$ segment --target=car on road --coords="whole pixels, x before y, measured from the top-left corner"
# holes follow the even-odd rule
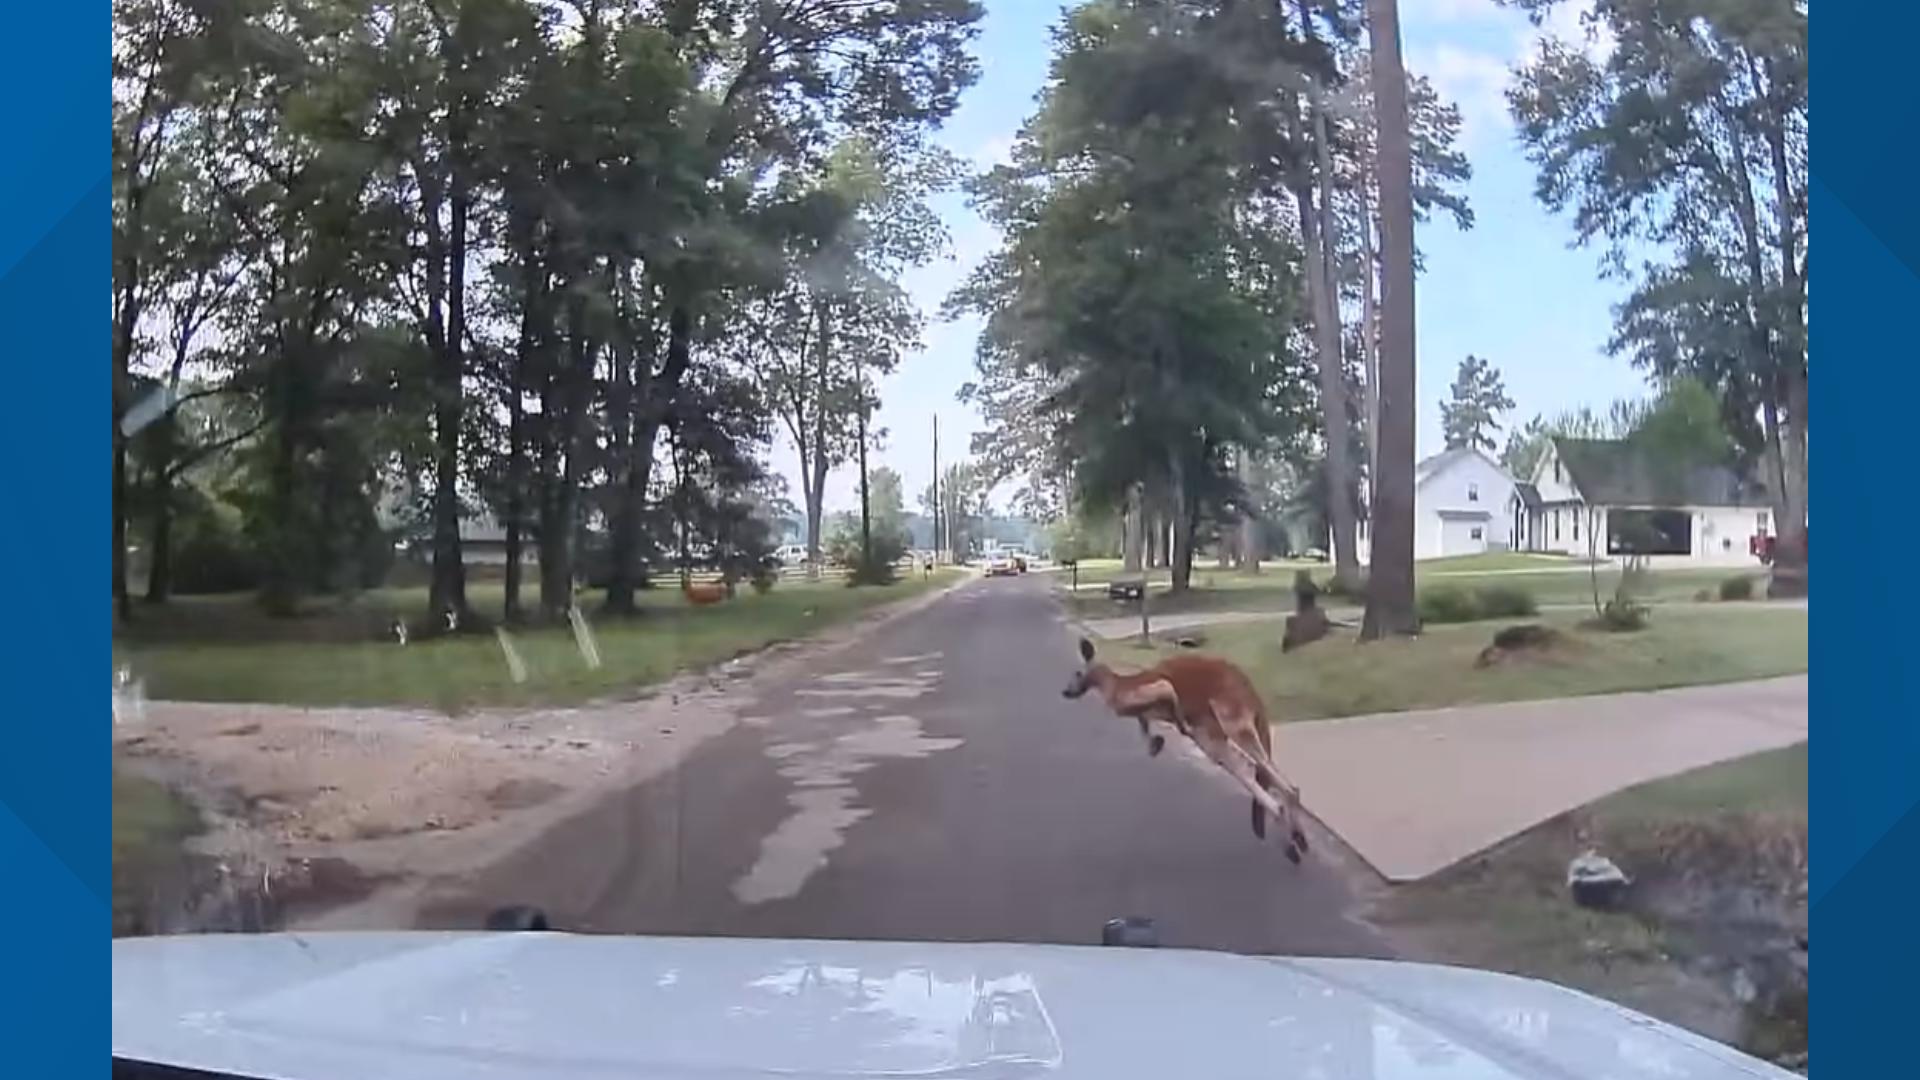
[[[1700,1036],[1548,982],[1463,968],[1380,960],[1249,956],[1178,949],[1013,944],[646,937],[505,930],[227,934],[119,938],[112,944],[111,1037],[114,1076],[324,1080],[364,1076],[506,1080],[632,1076],[655,1080],[892,1077],[1045,1077],[1050,1080],[1227,1076],[1503,1080],[1786,1080],[1792,1074]],[[1110,945],[1153,944],[1117,934]]]
[[[1005,552],[996,552],[988,557],[985,564],[985,570],[986,576],[1014,576],[1020,572],[1017,564],[1012,556]]]

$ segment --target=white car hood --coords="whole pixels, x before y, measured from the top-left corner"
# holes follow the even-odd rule
[[[1263,958],[1178,950],[1019,945],[621,937],[538,933],[399,932],[191,936],[115,940],[111,1042],[117,1058],[282,1080],[500,1080],[542,1077],[736,1078],[1027,1077],[1064,1080],[1183,1076],[1400,1080],[1404,1078],[1583,1078],[1689,1080],[1791,1076],[1778,1068],[1598,999],[1537,981],[1468,970],[1397,962]]]

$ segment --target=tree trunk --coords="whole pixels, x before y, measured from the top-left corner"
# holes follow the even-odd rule
[[[1257,575],[1261,572],[1261,562],[1262,558],[1260,520],[1250,511],[1242,517],[1239,529],[1238,556],[1240,568],[1246,573]],[[1256,473],[1258,466],[1251,451],[1243,449],[1240,453],[1242,479],[1250,494],[1258,488]]]
[[[613,350],[611,380],[606,408],[614,502],[609,518],[609,573],[604,608],[615,615],[635,614],[636,556],[640,523],[639,514],[645,483],[636,467],[634,440],[637,428],[635,403],[636,355],[630,344],[622,339]],[[616,320],[628,319],[630,314],[620,310],[618,285],[612,290],[616,298]],[[621,271],[611,267],[609,276],[617,282]]]
[[[562,458],[558,487],[551,502],[550,519],[542,534],[542,606],[549,618],[562,616],[573,607],[580,488],[585,471],[585,417],[591,386],[592,350],[587,339],[585,301],[576,294],[569,302],[569,360],[563,371],[562,401],[557,448]]]
[[[173,519],[173,494],[174,462],[172,416],[163,421],[168,425],[156,440],[155,461],[152,466],[151,494],[152,512],[149,535],[149,552],[147,586],[144,599],[147,604],[165,604],[171,597],[173,572],[171,542]]]
[[[1129,489],[1127,503],[1122,515],[1122,526],[1123,570],[1130,573],[1143,571],[1145,567],[1144,558],[1145,521],[1140,490],[1136,487]]]
[[[1412,184],[1405,70],[1402,63],[1396,0],[1368,0],[1372,66],[1371,77],[1377,116],[1377,171],[1380,188],[1381,242],[1383,265],[1381,299],[1379,471],[1374,488],[1371,559],[1362,640],[1418,632],[1414,585],[1414,461],[1416,412]]]
[[[821,561],[821,542],[823,529],[824,487],[828,473],[826,426],[828,372],[830,359],[829,324],[824,303],[816,303],[815,315],[819,331],[816,347],[816,384],[812,395],[816,411],[813,428],[812,472],[803,478],[808,511],[807,545],[810,576],[816,573]]]
[[[1328,521],[1335,580],[1351,588],[1359,579],[1352,498],[1353,474],[1350,456],[1351,440],[1336,298],[1321,236],[1320,219],[1310,185],[1301,182],[1294,187],[1307,262],[1307,283],[1313,326],[1325,444],[1324,450],[1329,489]]]
[[[509,423],[508,436],[507,489],[504,503],[505,551],[503,619],[511,623],[522,617],[523,523],[530,494],[526,421],[524,401],[537,357],[546,296],[546,268],[539,258],[533,216],[515,206],[510,222],[515,248],[522,261],[522,318],[507,387]]]
[[[116,612],[123,624],[131,620],[131,602],[128,588],[127,529],[128,504],[127,455],[125,440],[119,430],[120,410],[116,409],[113,452],[112,544],[113,599]]]
[[[128,581],[127,520],[130,509],[127,439],[122,427],[131,392],[130,363],[138,314],[138,303],[128,295],[121,303],[120,322],[116,327],[113,354],[112,448],[113,456],[112,506],[112,546],[113,600],[116,613],[123,624],[132,618]],[[136,272],[130,265],[127,273]]]
[[[503,508],[505,539],[502,618],[508,622],[517,622],[521,615],[522,555],[521,519],[524,513],[526,475],[523,383],[529,348],[530,313],[523,313],[521,340],[509,380],[508,395],[508,438],[507,487]]]
[[[1784,497],[1777,501],[1786,516],[1775,523],[1779,536],[1776,542],[1775,571],[1785,570],[1783,577],[1798,577],[1798,583],[1782,582],[1781,593],[1802,593],[1806,590],[1808,564],[1807,539],[1807,495],[1809,484],[1806,423],[1809,385],[1803,369],[1789,372],[1785,378],[1787,403],[1784,427],[1781,438]]]
[[[1359,187],[1360,211],[1362,302],[1360,342],[1362,364],[1366,382],[1365,395],[1367,470],[1369,490],[1377,474],[1379,459],[1379,365],[1376,330],[1377,316],[1376,289],[1378,268],[1372,234],[1373,230],[1372,210],[1367,189],[1368,179],[1364,177]],[[1370,496],[1367,501],[1370,517],[1372,500]]]
[[[863,401],[858,416],[858,436],[859,440],[858,455],[862,558],[863,567],[868,574],[873,573],[873,561],[867,452],[867,410]]]
[[[675,304],[669,309],[667,351],[659,375],[654,374],[653,359],[658,348],[651,319],[642,319],[643,330],[635,363],[635,417],[629,445],[630,465],[626,478],[625,512],[631,517],[627,527],[632,539],[627,572],[633,588],[644,587],[648,578],[646,566],[639,560],[637,548],[642,529],[642,516],[658,437],[673,408],[679,378],[689,365],[691,353],[692,315],[686,304]]]
[[[1181,594],[1189,590],[1191,578],[1193,537],[1192,518],[1188,506],[1184,464],[1180,451],[1176,450],[1169,455],[1169,480],[1166,555],[1170,578],[1170,593]]]

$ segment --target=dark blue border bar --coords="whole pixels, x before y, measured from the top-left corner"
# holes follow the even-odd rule
[[[1823,942],[1822,997],[1813,1028],[1821,1048],[1821,1076],[1889,1076],[1909,1074],[1914,1056],[1911,974],[1920,962],[1920,938],[1913,929],[1914,891],[1920,877],[1920,655],[1916,655],[1915,560],[1910,546],[1920,520],[1906,491],[1920,427],[1920,334],[1920,207],[1912,192],[1920,155],[1892,118],[1910,116],[1920,95],[1913,80],[1912,42],[1920,38],[1920,9],[1910,4],[1847,0],[1827,5],[1813,79],[1814,148],[1811,218],[1822,226],[1823,299],[1810,315],[1813,359],[1819,360],[1817,405],[1826,438],[1818,466],[1824,518],[1817,632],[1812,636],[1812,724],[1821,727],[1821,747],[1812,754],[1813,916]]]
[[[103,598],[109,540],[109,323],[96,289],[110,280],[109,140],[101,129],[109,103],[110,5],[62,2],[11,5],[0,55],[0,121],[6,128],[0,159],[0,357],[7,415],[0,422],[0,477],[4,477],[0,555],[6,568],[4,656],[0,681],[0,918],[7,961],[0,982],[0,1022],[7,1075],[52,1077],[105,1073],[108,1059],[109,823],[108,602]]]

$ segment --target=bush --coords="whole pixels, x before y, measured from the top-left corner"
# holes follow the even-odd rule
[[[1617,596],[1605,604],[1600,617],[1596,622],[1597,628],[1613,632],[1630,632],[1644,629],[1647,624],[1649,609],[1625,597]]]
[[[1493,585],[1480,587],[1475,594],[1482,618],[1526,617],[1537,614],[1538,607],[1534,596],[1524,588],[1512,585]]]
[[[750,583],[756,594],[764,595],[771,591],[778,580],[778,570],[770,564],[763,566],[752,575]]]
[[[1475,594],[1461,588],[1452,586],[1439,586],[1421,592],[1417,598],[1416,608],[1420,622],[1437,624],[1470,622],[1483,617],[1479,601]]]
[[[263,573],[263,562],[251,545],[237,533],[210,521],[201,523],[176,541],[172,556],[173,591],[182,595],[208,594],[250,591],[259,587]]]
[[[1723,601],[1744,601],[1752,599],[1754,594],[1754,579],[1744,575],[1736,575],[1723,580],[1719,585],[1719,598]]]

